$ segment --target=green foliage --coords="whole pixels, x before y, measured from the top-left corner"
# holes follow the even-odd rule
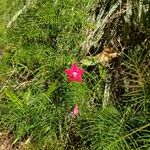
[[[149,131],[150,125],[150,121],[149,117],[150,113],[150,65],[149,61],[150,57],[149,43],[150,29],[150,10],[149,1],[139,0],[133,1],[129,0],[113,1],[99,0],[100,1],[90,0],[44,0],[38,1],[34,0],[20,1],[17,0],[13,1],[7,0],[4,2],[0,1],[0,16],[0,85],[0,128],[9,131],[13,136],[13,143],[16,147],[23,141],[23,149],[45,149],[49,150],[53,149],[60,150],[67,149],[71,150],[76,149],[84,150],[88,149],[95,150],[118,150],[122,149],[137,150],[149,149],[150,145],[150,136]],[[68,82],[64,70],[69,67],[75,61],[86,70],[83,79],[83,84]],[[111,61],[107,67],[99,65],[99,60],[94,59],[102,50],[106,43],[119,52],[120,56]],[[103,102],[107,79],[109,75],[113,78],[110,81],[110,94],[110,102],[109,106],[103,108]],[[79,114],[75,119],[69,116],[71,109],[77,103],[79,107]]]
[[[108,108],[104,110],[100,110],[95,114],[96,113],[91,114],[91,115],[86,122],[88,123],[85,123],[83,128],[82,131],[85,135],[82,137],[86,139],[83,139],[88,142],[91,142],[90,147],[90,149],[106,149],[106,148],[110,143],[116,139],[121,136],[121,135],[124,131],[124,126],[120,125],[120,121],[121,119],[119,113],[116,109],[112,107],[108,107]],[[121,147],[118,143],[114,143],[112,147],[112,149],[120,149]],[[86,132],[88,134],[85,134]]]

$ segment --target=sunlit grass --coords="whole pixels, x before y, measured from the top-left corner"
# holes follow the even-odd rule
[[[49,150],[54,149],[69,149],[77,149],[84,150],[89,149],[93,150],[104,149],[108,150],[133,149],[148,149],[150,146],[150,138],[149,131],[150,121],[149,116],[150,110],[150,64],[149,37],[150,33],[149,20],[149,4],[145,1],[138,0],[134,2],[128,1],[110,1],[72,0],[67,0],[63,1],[57,0],[41,0],[43,1],[30,0],[23,2],[6,0],[6,2],[0,1],[0,12],[1,16],[0,21],[0,111],[0,132],[4,131],[11,134],[13,146],[18,147],[22,142],[22,146],[26,149],[45,149]],[[92,65],[84,65],[81,60],[88,56],[93,57],[102,52],[105,45],[108,45],[119,54],[116,58],[111,61],[105,66],[99,62]],[[83,84],[69,83],[64,71],[66,68],[70,68],[72,63],[77,63],[79,67],[84,69]],[[73,119],[68,116],[74,104],[78,104],[79,108],[79,115]],[[104,102],[105,94],[109,94],[107,104],[104,109]],[[19,11],[26,5],[28,6],[20,13]]]

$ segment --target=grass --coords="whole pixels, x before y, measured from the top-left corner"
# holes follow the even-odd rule
[[[0,133],[6,135],[5,139],[11,137],[11,145],[12,149],[47,150],[55,149],[61,150],[65,149],[94,150],[118,150],[122,149],[133,150],[147,150],[150,146],[150,135],[149,131],[150,125],[150,121],[149,117],[150,113],[150,65],[149,61],[150,57],[149,43],[150,33],[150,28],[149,24],[150,18],[150,1],[138,0],[133,2],[129,0],[112,1],[78,0],[67,0],[63,1],[57,0],[43,0],[41,1],[31,0],[24,2],[6,0],[5,2],[0,1],[0,12],[1,16],[0,23],[0,119]],[[75,61],[80,68],[84,68],[83,84],[68,82],[64,70],[70,67]],[[100,59],[92,63],[86,58],[95,58],[106,51],[106,44],[113,52],[119,54],[104,65]],[[68,116],[74,104],[78,104],[79,108],[79,114],[77,118],[73,119]],[[82,62],[86,59],[86,63]],[[109,55],[104,56],[109,58]],[[5,140],[3,138],[0,142]]]

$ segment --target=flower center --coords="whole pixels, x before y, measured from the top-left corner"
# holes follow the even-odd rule
[[[74,77],[78,76],[77,75],[77,72],[73,72],[72,75]]]

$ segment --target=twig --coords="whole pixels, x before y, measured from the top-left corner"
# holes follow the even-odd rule
[[[110,104],[110,96],[111,82],[111,74],[108,72],[105,85],[104,94],[103,104],[103,108],[104,108]]]
[[[23,8],[22,8],[17,12],[16,13],[12,18],[7,25],[7,28],[10,28],[11,26],[23,12],[25,12],[29,6],[30,6],[31,2],[30,0],[27,0],[26,5],[25,4]]]

